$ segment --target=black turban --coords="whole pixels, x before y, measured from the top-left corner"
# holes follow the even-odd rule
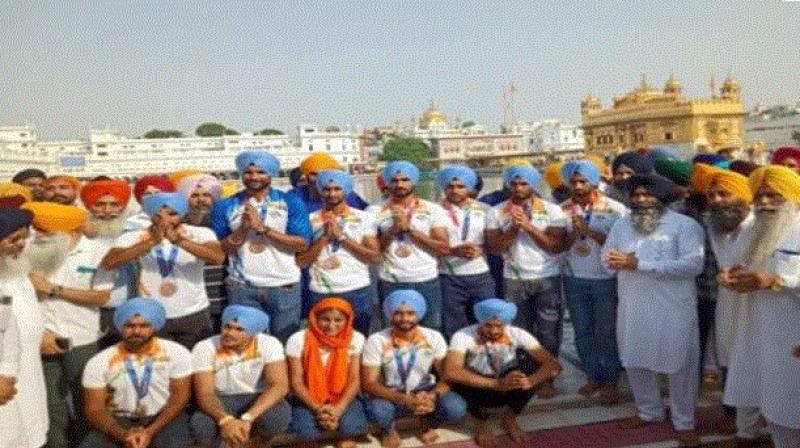
[[[640,187],[644,187],[647,192],[657,198],[662,204],[666,204],[680,198],[680,191],[677,185],[668,179],[655,174],[642,175],[636,174],[627,180],[628,193],[632,196],[634,191]]]
[[[636,151],[629,151],[631,152],[626,152],[619,155],[615,158],[612,164],[612,172],[615,173],[620,165],[625,165],[637,174],[650,174],[654,169],[654,163],[651,158]]]
[[[31,178],[35,178],[39,177],[46,180],[46,175],[43,171],[33,168],[29,168],[31,169],[26,169],[19,172],[12,177],[12,182],[16,183],[20,183],[26,180]]]
[[[33,215],[32,211],[15,208],[0,208],[0,240],[3,240],[14,232],[24,227],[28,227],[32,223]]]

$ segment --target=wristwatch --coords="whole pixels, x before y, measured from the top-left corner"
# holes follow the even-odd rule
[[[240,420],[241,420],[245,422],[252,422],[254,419],[252,415],[246,412],[242,414],[241,413]]]

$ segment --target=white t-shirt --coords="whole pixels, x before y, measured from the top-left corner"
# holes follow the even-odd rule
[[[188,377],[192,374],[192,358],[188,350],[180,344],[167,340],[156,338],[157,346],[152,355],[139,360],[131,354],[128,359],[135,372],[137,381],[143,381],[148,363],[152,361],[152,375],[146,395],[139,402],[134,385],[126,368],[126,358],[118,351],[122,343],[105,349],[90,359],[85,368],[82,383],[85,388],[97,389],[104,388],[112,391],[110,410],[111,414],[127,417],[136,416],[137,405],[143,406],[145,416],[149,417],[158,414],[168,401],[170,395],[169,386],[170,380]]]
[[[515,241],[503,255],[504,265],[504,278],[519,280],[533,280],[560,275],[561,256],[553,254],[540,247],[527,232],[520,230]],[[536,198],[531,207],[529,215],[532,223],[537,229],[544,230],[549,227],[558,227],[563,228],[567,227],[568,218],[558,205]],[[512,221],[510,213],[511,207],[511,199],[494,206],[494,219],[490,225],[491,229],[500,229],[504,231],[508,229]]]
[[[393,343],[391,335],[391,329],[385,329],[377,333],[370,335],[365,344],[362,356],[362,362],[363,366],[380,367],[384,384],[389,388],[405,392],[410,392],[435,384],[436,378],[433,369],[435,361],[444,359],[447,353],[447,344],[442,334],[430,328],[418,327],[426,341],[417,345],[409,344],[397,349]],[[400,375],[400,370],[408,369],[411,355],[415,351],[415,359],[412,365],[405,386]],[[399,370],[396,358],[398,353],[403,367]]]
[[[334,243],[330,243],[325,246],[309,269],[310,277],[309,287],[311,291],[319,293],[331,293],[352,291],[370,285],[369,266],[361,261],[348,250],[340,245],[334,253]],[[361,243],[365,237],[372,237],[376,236],[371,213],[348,207],[344,216],[337,218],[344,234],[355,242]],[[315,242],[321,237],[325,228],[323,211],[318,211],[309,215]]]
[[[114,285],[114,274],[99,268],[100,262],[107,252],[108,246],[101,242],[81,236],[75,247],[67,254],[63,264],[48,278],[53,284],[65,287],[86,290],[111,290]],[[89,344],[97,341],[101,335],[99,306],[81,305],[59,298],[52,299],[40,294],[39,299],[40,307],[45,320],[45,328],[61,337],[69,338],[73,347]]]
[[[143,255],[139,259],[140,266],[139,295],[143,297],[151,297],[156,299],[165,307],[167,318],[172,319],[196,313],[208,307],[209,303],[205,287],[203,272],[206,263],[192,254],[164,240],[161,244]],[[183,224],[189,239],[195,243],[202,244],[212,241],[217,241],[215,233],[207,228]],[[169,259],[173,247],[177,247],[177,254],[173,270],[166,279],[162,278],[157,259],[157,251],[161,251],[165,260]],[[133,246],[146,237],[146,231],[134,231],[123,234],[116,242],[117,247],[127,248]],[[165,281],[173,283],[176,287],[175,294],[165,298],[160,292],[160,287]]]
[[[478,329],[479,325],[475,324],[464,328],[456,332],[451,339],[449,350],[465,354],[466,366],[473,371],[482,375],[492,377],[504,372],[515,365],[517,347],[528,351],[540,348],[541,346],[538,340],[528,332],[520,328],[508,325],[505,326],[505,334],[508,342],[479,344]]]
[[[485,241],[485,231],[491,223],[493,211],[489,206],[475,200],[471,200],[464,209],[448,203],[442,204],[447,216],[447,228],[449,236],[449,243],[452,248],[466,243],[483,245]],[[476,275],[490,271],[484,255],[471,260],[459,257],[446,257],[441,260],[439,271],[443,274],[460,276],[465,275]]]
[[[398,235],[383,252],[379,273],[380,279],[390,282],[407,282],[418,283],[433,280],[438,276],[438,261],[436,257],[413,241],[407,236]],[[443,208],[439,205],[423,199],[417,199],[417,205],[411,214],[410,225],[411,229],[430,235],[432,228],[447,228],[449,219]],[[373,214],[376,235],[387,231],[394,223],[388,200],[384,202],[368,207],[366,211]]]
[[[587,279],[606,279],[613,278],[614,274],[609,272],[604,268],[601,258],[601,246],[592,238],[587,236],[583,239],[577,239],[565,254],[565,274],[573,277]],[[578,205],[569,200],[561,204],[562,209],[568,217],[567,230],[572,231],[571,216],[582,216],[589,219],[589,227],[593,230],[608,235],[613,224],[620,218],[628,215],[628,209],[624,205],[605,196],[600,196],[590,209],[584,210]]]
[[[289,337],[286,343],[285,353],[287,357],[297,358],[301,358],[305,342],[305,338],[307,330],[300,330]],[[352,357],[361,354],[364,346],[365,338],[362,334],[357,331],[354,331],[348,351],[348,355]],[[321,346],[320,351],[321,359],[324,365],[328,363],[330,356],[330,351]]]
[[[194,372],[213,372],[215,376],[215,390],[220,395],[227,395],[259,393],[265,390],[264,367],[268,364],[284,360],[284,349],[280,342],[274,337],[264,334],[258,334],[251,345],[246,348],[241,354],[221,348],[221,337],[217,335],[199,342],[193,347],[192,356]]]

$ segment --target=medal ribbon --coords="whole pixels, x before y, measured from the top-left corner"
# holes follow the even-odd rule
[[[339,219],[337,215],[333,213],[324,212],[323,217],[323,224],[325,225],[331,222],[337,223],[337,226],[341,232],[344,232],[343,222],[344,218]],[[334,254],[341,248],[341,243],[338,239],[331,242],[331,250]]]
[[[444,207],[448,214],[453,224],[461,230],[460,235],[461,241],[466,241],[468,236],[471,218],[472,204],[468,204],[465,214],[463,226],[461,226],[456,209],[454,205],[450,203],[445,201],[444,203]]]
[[[417,208],[418,204],[418,200],[416,198],[408,208],[404,208],[404,212],[407,218],[407,221],[410,223],[413,215]],[[406,232],[401,232],[398,236],[398,240],[405,241],[407,237]]]
[[[573,214],[577,215],[582,215],[588,226],[591,220],[593,212],[594,201],[592,201],[584,212],[580,205],[574,204]],[[586,235],[579,237],[582,241],[587,239]]]
[[[495,344],[485,344],[485,355],[489,366],[492,370],[495,376],[495,378],[499,378],[502,368],[502,358],[499,350]]]
[[[415,365],[418,348],[417,344],[410,344],[410,352],[407,363],[403,364],[401,351],[399,347],[395,346],[394,352],[394,356],[401,382],[403,390],[408,393],[407,382],[411,371]]]
[[[139,379],[130,357],[125,359],[125,366],[127,374],[136,392],[137,398],[137,411],[140,405],[140,401],[147,395],[152,378],[153,368],[155,361],[155,357],[149,357],[145,365],[143,374],[141,380]]]
[[[169,257],[165,259],[163,245],[159,245],[155,247],[156,259],[161,277],[165,278],[170,276],[174,269],[178,253],[178,248],[175,244],[171,246]]]

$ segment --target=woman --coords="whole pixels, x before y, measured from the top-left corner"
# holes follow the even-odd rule
[[[309,312],[309,328],[293,334],[287,341],[286,352],[289,363],[291,389],[295,399],[292,411],[292,430],[300,440],[308,443],[319,439],[325,431],[334,431],[343,438],[336,444],[340,448],[356,447],[354,437],[366,432],[367,423],[363,407],[358,398],[360,373],[359,360],[365,337],[353,329],[354,312],[348,302],[340,298],[326,298],[316,304]]]

